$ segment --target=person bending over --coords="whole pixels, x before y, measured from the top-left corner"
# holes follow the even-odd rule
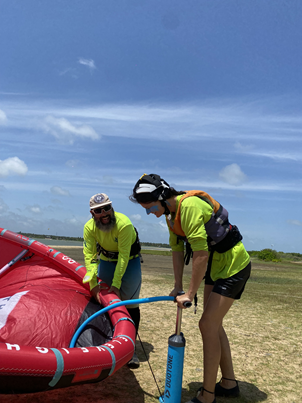
[[[138,299],[141,286],[141,266],[139,254],[140,250],[140,245],[137,232],[128,217],[121,213],[115,212],[112,206],[112,202],[106,194],[102,193],[98,193],[90,198],[90,211],[92,218],[85,224],[83,234],[84,241],[83,250],[86,268],[87,272],[83,280],[84,283],[89,283],[92,296],[100,303],[99,293],[103,282],[110,286],[110,292],[114,292],[121,300]],[[129,305],[127,308],[136,328],[136,335],[138,331],[140,319],[140,312],[139,305]],[[140,364],[135,351],[132,358],[128,363],[129,368],[138,368]],[[102,281],[98,284],[98,278]]]
[[[179,307],[184,308],[183,303],[187,301],[192,301],[203,279],[205,279],[204,296],[204,307],[199,326],[203,342],[204,375],[202,388],[198,389],[198,394],[189,403],[216,403],[216,396],[239,396],[238,382],[235,378],[229,342],[223,327],[223,319],[235,300],[240,298],[250,274],[251,268],[250,258],[241,241],[242,237],[237,227],[229,223],[227,210],[207,193],[202,191],[177,191],[157,174],[143,175],[135,184],[130,200],[138,203],[145,209],[147,214],[153,214],[158,218],[165,214],[169,232],[169,241],[172,251],[172,257],[175,281],[175,285],[170,295],[175,297]],[[184,258],[189,259],[192,255],[192,273],[188,290],[182,295],[176,295],[184,289],[182,283],[184,264]],[[220,382],[216,383],[219,365],[222,375]],[[186,257],[184,251],[184,244],[186,244]]]

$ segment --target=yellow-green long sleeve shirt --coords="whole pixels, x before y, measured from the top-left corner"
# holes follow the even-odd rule
[[[129,260],[131,247],[136,239],[136,232],[129,218],[122,213],[114,212],[116,219],[116,224],[110,232],[104,232],[97,228],[92,217],[85,225],[83,235],[84,241],[83,250],[87,274],[84,278],[83,282],[89,282],[91,290],[97,285],[98,258],[97,255],[97,242],[106,250],[112,252],[119,252],[118,259],[110,259],[101,254],[100,259],[107,261],[117,261],[117,263],[112,283],[113,286],[119,289],[121,285],[122,278],[126,270]]]

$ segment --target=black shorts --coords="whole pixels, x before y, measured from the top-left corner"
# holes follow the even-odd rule
[[[213,285],[213,290],[211,291],[221,295],[227,297],[234,299],[240,299],[245,287],[245,285],[250,276],[251,270],[251,262],[246,267],[239,272],[232,276],[228,278],[224,279],[219,279],[214,282],[210,276],[211,266],[209,265],[206,272],[205,277],[205,285]]]

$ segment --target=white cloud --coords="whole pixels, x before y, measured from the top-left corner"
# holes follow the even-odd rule
[[[247,178],[245,174],[242,171],[238,164],[234,163],[232,164],[227,166],[220,171],[219,176],[227,183],[231,185],[238,186],[239,186],[245,182],[246,182]]]
[[[0,110],[0,124],[2,124],[6,122],[7,121],[7,117],[4,111],[2,110]]]
[[[21,160],[17,157],[12,157],[5,160],[0,160],[0,177],[4,177],[16,175],[20,175],[23,176],[27,174],[28,168],[26,164]]]
[[[74,108],[63,108],[55,112],[68,118],[80,118],[89,122],[93,121],[94,128],[101,133],[105,133],[108,137],[143,138],[179,141],[184,140],[188,143],[202,140],[212,142],[213,138],[225,141],[231,140],[237,152],[251,154],[253,150],[265,141],[270,142],[271,152],[280,148],[280,144],[301,141],[301,126],[302,118],[298,115],[293,117],[283,116],[282,119],[272,114],[266,115],[262,108],[253,107],[243,100],[237,103],[227,99],[219,102],[209,100],[206,105],[202,103],[168,104],[107,104],[83,106]]]
[[[285,152],[281,150],[277,152],[271,151],[273,152],[262,151],[252,152],[248,154],[251,156],[258,156],[272,159],[278,161],[284,160],[284,161],[288,160],[289,161],[301,161],[302,159],[302,153],[298,151]]]
[[[93,59],[89,59],[79,58],[78,63],[88,67],[89,68],[91,72],[96,69],[95,63]]]
[[[110,137],[161,139],[177,141],[195,142],[199,140],[212,142],[213,138],[225,141],[231,140],[236,152],[252,154],[252,148],[257,151],[264,141],[269,142],[270,148],[267,156],[264,151],[263,157],[278,158],[278,151],[282,146],[282,152],[284,152],[283,144],[301,143],[301,129],[302,117],[298,114],[280,116],[279,112],[268,114],[265,110],[265,106],[269,101],[260,105],[249,103],[245,99],[237,101],[227,99],[223,100],[207,100],[207,103],[161,104],[84,104],[80,106],[72,105],[72,101],[68,102],[70,106],[66,108],[66,103],[49,101],[15,105],[13,109],[9,104],[4,105],[11,117],[9,124],[13,127],[25,128],[31,125],[35,128],[36,120],[39,116],[58,116],[55,121],[51,119],[46,125],[46,129],[63,142],[72,143],[77,135],[76,132],[82,127],[70,122],[79,119],[94,132],[85,133],[85,137],[98,137],[95,132],[104,133]],[[89,126],[91,122],[93,122],[93,129]],[[269,148],[265,144],[265,152]]]
[[[71,233],[74,236],[81,236],[82,234],[83,228],[85,221],[81,221],[77,224],[73,221],[66,219],[58,220],[60,219],[54,219],[47,217],[42,218],[37,215],[32,218],[12,212],[9,214],[3,214],[1,217],[1,227],[6,228],[12,231],[18,232],[18,231],[34,233],[39,234],[45,234],[54,235],[56,234],[66,236],[70,236]]]
[[[138,221],[142,219],[140,218],[142,218],[140,214],[133,214],[135,215],[131,215],[130,218],[131,220],[135,220]]]
[[[31,207],[31,211],[36,214],[42,213],[41,212],[41,211],[40,207]]]
[[[167,225],[165,221],[160,221],[159,223],[161,230],[168,233],[168,229]]]
[[[148,221],[144,221],[144,219],[136,220],[132,221],[134,225],[138,231],[140,241],[145,242],[151,242],[168,243],[169,239],[169,235],[167,225],[164,221],[159,221],[156,217],[152,217],[149,219],[147,218]]]
[[[302,222],[298,220],[287,220],[287,224],[288,223],[292,225],[298,226],[302,226]]]
[[[100,137],[91,126],[87,125],[80,125],[76,126],[71,123],[65,118],[56,118],[52,116],[47,116],[44,121],[43,128],[44,130],[52,135],[60,141],[58,142],[73,144],[75,137],[87,138],[92,140],[96,140],[100,138]]]
[[[52,186],[50,190],[52,194],[54,194],[64,196],[70,196],[70,195],[69,191],[61,188],[62,187],[56,186]]]
[[[73,217],[74,218],[68,219],[67,218],[66,222],[72,225],[77,225],[75,226],[82,225],[83,225],[82,221],[79,220]]]
[[[34,205],[32,206],[28,206],[27,209],[29,212],[36,214],[41,214],[41,212],[42,212],[40,207],[38,205]]]

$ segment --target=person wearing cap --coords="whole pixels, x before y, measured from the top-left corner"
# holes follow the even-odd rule
[[[242,237],[237,227],[229,222],[227,210],[206,192],[196,190],[190,191],[177,191],[158,175],[154,174],[148,175],[144,174],[137,182],[130,197],[132,201],[138,203],[145,209],[147,214],[153,214],[158,218],[165,214],[169,232],[169,241],[172,251],[172,257],[175,281],[175,285],[170,295],[175,296],[178,306],[184,309],[183,303],[193,300],[203,279],[205,279],[204,294],[204,309],[199,324],[203,345],[204,372],[203,385],[189,403],[216,403],[216,396],[236,397],[240,393],[238,383],[235,377],[228,338],[222,325],[223,319],[235,300],[240,298],[250,275],[251,267],[250,258],[241,241]],[[182,277],[183,279],[184,261],[188,262],[192,256],[192,272],[188,290],[180,296],[183,289]],[[222,375],[220,382],[216,383],[219,365]],[[187,252],[185,257],[184,248],[185,243]]]
[[[103,282],[110,287],[110,292],[115,292],[118,297],[122,300],[138,299],[141,286],[141,264],[139,255],[140,251],[140,245],[137,232],[128,217],[121,213],[114,211],[111,201],[107,195],[103,193],[99,193],[90,198],[90,211],[92,218],[84,225],[84,243],[83,248],[86,270],[87,272],[83,280],[84,283],[89,283],[92,296],[100,303],[99,291],[104,287]],[[137,333],[140,320],[140,313],[139,304],[126,306],[135,325]],[[135,351],[132,358],[128,363],[129,368],[138,368],[140,364]]]

